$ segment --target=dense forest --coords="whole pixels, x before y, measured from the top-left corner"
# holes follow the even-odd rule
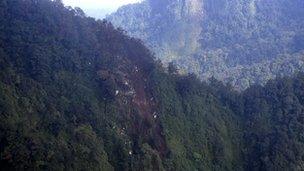
[[[265,85],[268,80],[276,78],[278,76],[290,76],[297,72],[304,71],[304,55],[303,51],[304,41],[304,0],[144,0],[143,2],[122,7],[116,12],[107,17],[116,27],[120,27],[127,31],[129,35],[142,39],[149,48],[155,53],[157,57],[165,63],[173,62],[180,68],[183,73],[196,73],[200,79],[207,80],[213,77],[224,82],[232,85],[236,90],[243,90],[254,84],[258,84]]]
[[[215,79],[210,79],[208,83],[202,82],[194,74],[180,75],[177,67],[171,63],[168,67],[163,67],[161,62],[154,59],[154,55],[144,46],[142,41],[127,36],[123,30],[115,29],[111,23],[86,17],[82,10],[77,8],[64,7],[60,0],[0,0],[0,170],[173,170],[304,170],[304,75],[300,73],[291,77],[284,77],[268,82],[264,87],[257,85],[238,93],[230,86],[225,85]]]

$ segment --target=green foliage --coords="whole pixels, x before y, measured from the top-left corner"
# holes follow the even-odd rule
[[[153,76],[153,85],[155,93],[160,105],[159,108],[163,124],[167,142],[171,150],[170,161],[173,163],[172,170],[238,170],[242,169],[241,155],[239,149],[241,146],[241,128],[239,127],[238,119],[234,113],[223,105],[213,93],[209,86],[200,82],[197,78],[192,75],[173,78],[167,75],[162,74],[158,75]]]
[[[245,94],[245,113],[244,117],[247,118],[245,135],[247,163],[245,167],[255,170],[298,170],[303,168],[303,149],[304,145],[303,136],[304,123],[303,116],[304,105],[302,96],[304,88],[303,75],[302,73],[293,79],[285,78],[274,81],[268,83],[265,88],[258,87],[249,89]]]
[[[212,77],[230,84],[238,90],[243,90],[254,84],[258,84],[265,85],[269,79],[274,79],[278,75],[290,76],[298,71],[304,71],[303,48],[304,41],[303,37],[304,33],[304,13],[303,11],[304,1],[300,0],[286,1],[288,0],[270,0],[266,1],[252,0],[190,0],[186,1],[176,0],[144,0],[143,2],[126,6],[121,8],[116,12],[106,18],[116,26],[125,29],[129,35],[142,39],[155,53],[157,57],[167,64],[174,61],[183,72],[198,74],[201,79],[206,80]]]
[[[113,93],[117,86],[115,75],[113,81],[105,80],[98,74],[100,70],[111,70],[113,74],[119,70],[112,70],[125,61],[120,56],[127,56],[136,62],[143,61],[145,69],[149,67],[154,59],[149,56],[149,52],[139,41],[128,37],[118,30],[114,30],[112,25],[104,21],[96,21],[91,18],[86,18],[80,9],[67,9],[58,1],[43,0],[39,1],[29,0],[24,1],[18,0],[1,1],[1,28],[0,66],[1,70],[0,79],[0,104],[1,110],[0,139],[1,145],[0,150],[1,168],[8,169],[85,170],[119,170],[129,168],[130,163],[127,152],[125,141],[118,132],[113,130],[113,125],[122,129],[126,124],[125,116],[121,111],[114,100]],[[139,49],[134,52],[130,49]]]
[[[300,74],[293,78],[284,78],[269,82],[266,87],[254,86],[241,94],[213,79],[209,84],[203,83],[194,75],[178,75],[175,66],[171,63],[168,71],[163,68],[160,63],[153,60],[153,55],[144,46],[141,41],[126,36],[122,30],[115,30],[110,23],[86,17],[80,9],[65,8],[60,1],[38,0],[2,0],[0,6],[0,168],[4,170],[212,170],[303,170],[304,147],[303,143],[304,75]]]

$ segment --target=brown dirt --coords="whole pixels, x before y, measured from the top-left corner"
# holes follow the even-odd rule
[[[132,102],[135,107],[138,111],[140,116],[144,121],[141,125],[137,124],[135,126],[136,131],[142,136],[147,138],[154,143],[154,147],[159,153],[161,157],[163,157],[167,154],[168,150],[166,143],[165,138],[162,133],[163,129],[159,120],[159,116],[156,117],[158,118],[154,118],[154,114],[157,110],[155,102],[151,100],[153,97],[151,93],[149,93],[149,89],[147,89],[148,86],[146,81],[144,81],[148,78],[139,70],[135,69],[134,70],[130,75],[130,79],[132,83],[133,87],[135,91],[135,95]],[[152,137],[146,137],[148,134],[150,130],[152,133]]]

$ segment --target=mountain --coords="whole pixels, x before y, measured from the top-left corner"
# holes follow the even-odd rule
[[[115,13],[107,17],[116,27],[120,27],[125,30],[131,36],[142,39],[145,43],[156,55],[160,59],[166,64],[172,62],[178,65],[182,72],[188,72],[198,74],[201,79],[206,80],[212,77],[233,85],[238,90],[243,90],[247,88],[251,85],[258,84],[265,85],[267,81],[278,76],[289,75],[304,70],[304,56],[303,52],[304,42],[304,1],[300,0],[294,0],[292,1],[284,0],[180,0],[146,0],[139,4],[135,4],[122,7]]]
[[[176,67],[171,64],[166,69],[139,40],[128,36],[108,22],[87,18],[81,9],[65,8],[61,1],[41,0],[1,0],[0,5],[0,165],[0,170],[178,170],[304,170],[304,164],[304,116],[304,75],[300,74],[290,77],[278,78],[267,83],[265,87],[255,85],[243,92],[238,92],[214,79],[209,80],[209,84],[202,82],[193,74],[179,75]]]

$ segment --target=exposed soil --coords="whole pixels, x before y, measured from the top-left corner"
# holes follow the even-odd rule
[[[141,72],[139,68],[135,67],[133,71],[130,74],[130,80],[135,92],[132,102],[134,106],[138,111],[139,115],[143,120],[143,122],[138,123],[134,125],[134,130],[136,134],[142,137],[145,137],[149,144],[158,151],[161,157],[163,157],[167,154],[168,150],[166,143],[165,138],[162,133],[163,129],[160,122],[158,114],[156,113],[157,109],[154,99],[148,88],[147,81],[147,76],[145,76],[143,72]]]

